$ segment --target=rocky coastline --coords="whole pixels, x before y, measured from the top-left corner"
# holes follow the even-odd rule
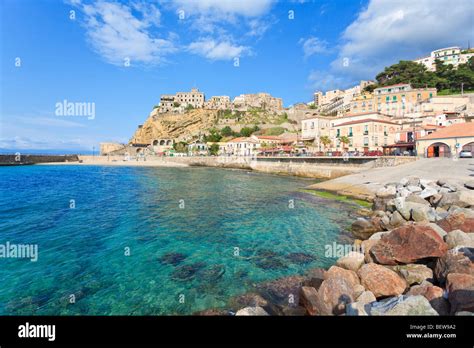
[[[445,180],[432,181],[408,176],[395,183],[389,183],[377,192],[370,215],[356,220],[352,225],[352,233],[356,239],[351,251],[338,258],[335,264],[328,269],[310,269],[303,275],[291,276],[256,285],[254,291],[232,298],[226,308],[210,309],[195,314],[200,315],[233,315],[242,316],[283,315],[339,315],[356,316],[379,315],[474,315],[474,180],[462,183]]]

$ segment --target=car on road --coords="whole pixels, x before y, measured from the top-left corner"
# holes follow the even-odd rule
[[[472,152],[467,150],[462,150],[459,154],[459,158],[473,158]]]

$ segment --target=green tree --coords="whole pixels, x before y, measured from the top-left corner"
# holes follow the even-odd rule
[[[178,102],[173,102],[173,106],[175,107],[179,107],[180,105],[180,103]]]
[[[204,135],[204,142],[219,142],[222,138],[222,137],[218,130],[214,128],[213,128],[208,132],[210,132],[209,135]]]
[[[234,131],[228,126],[224,126],[226,127],[222,128],[220,132],[222,136],[227,137],[234,135]]]
[[[177,152],[182,153],[186,153],[187,151],[187,145],[189,145],[185,142],[184,142],[180,141],[182,142],[175,142],[173,145],[173,149]]]
[[[248,137],[252,135],[255,132],[259,131],[261,129],[256,125],[253,127],[243,127],[240,132],[240,135],[243,137]]]
[[[328,147],[331,143],[331,141],[329,137],[330,136],[323,135],[325,136],[320,136],[319,138],[320,142],[323,146],[324,148]]]
[[[219,151],[219,145],[215,143],[213,144],[209,147],[209,151],[210,155],[215,156],[217,156]]]
[[[345,136],[341,136],[339,139],[339,141],[343,144],[343,148],[346,148],[347,146],[350,142],[350,141],[349,137]]]

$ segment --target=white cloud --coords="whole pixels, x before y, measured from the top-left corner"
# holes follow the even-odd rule
[[[250,48],[243,46],[238,46],[233,44],[229,41],[223,41],[219,42],[211,38],[204,38],[192,43],[188,46],[188,50],[192,53],[200,55],[207,58],[211,60],[227,60],[239,57],[250,52]]]
[[[199,13],[200,14],[209,14],[211,13],[216,16],[221,16],[238,15],[248,17],[260,16],[269,11],[274,1],[272,0],[238,0],[240,1],[232,0],[197,0],[193,1],[187,0],[175,0],[174,5],[178,8],[183,10],[188,13],[193,14]]]
[[[474,4],[471,0],[458,0],[450,4],[443,0],[419,0],[410,2],[389,0],[372,0],[358,15],[357,19],[346,28],[342,36],[343,41],[338,58],[332,64],[334,71],[351,75],[354,79],[371,78],[386,66],[397,63],[400,59],[409,60],[426,55],[434,49],[450,46],[466,46],[468,40],[474,41],[474,26],[473,22]],[[341,64],[346,57],[347,66]]]
[[[302,46],[304,54],[304,57],[307,58],[318,53],[328,53],[329,51],[328,43],[326,41],[318,39],[317,37],[312,37],[305,39],[301,38],[298,43]]]
[[[324,91],[338,89],[343,89],[347,88],[350,81],[345,77],[333,74],[323,71],[316,70],[312,70],[308,77],[309,86],[308,86],[311,90],[315,90]]]
[[[152,33],[152,29],[156,29],[160,24],[161,13],[154,4],[138,3],[129,6],[114,2],[99,1],[95,3],[82,5],[85,16],[85,24],[88,39],[95,50],[110,63],[118,65],[123,65],[126,58],[130,59],[131,64],[137,63],[154,64],[163,62],[165,56],[176,50],[174,43],[170,40],[158,37]]]

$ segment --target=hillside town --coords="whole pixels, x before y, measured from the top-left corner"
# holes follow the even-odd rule
[[[474,91],[464,89],[464,83],[460,82],[460,93],[455,93],[426,86],[416,86],[408,80],[391,84],[381,84],[374,81],[362,81],[353,87],[343,90],[315,91],[311,101],[284,107],[282,98],[275,97],[267,93],[243,94],[233,97],[223,95],[207,98],[197,87],[188,92],[161,95],[160,101],[149,115],[149,119],[157,122],[183,118],[193,111],[214,112],[213,127],[192,133],[187,131],[177,137],[162,136],[150,139],[138,135],[144,126],[140,124],[136,134],[128,144],[101,143],[101,155],[127,154],[138,159],[148,156],[316,156],[381,156],[386,155],[432,157],[471,157],[474,150]],[[429,56],[409,62],[429,74],[441,69],[455,71],[461,64],[472,65],[474,50],[463,50],[457,46],[432,51]],[[263,120],[262,115],[272,118]]]

